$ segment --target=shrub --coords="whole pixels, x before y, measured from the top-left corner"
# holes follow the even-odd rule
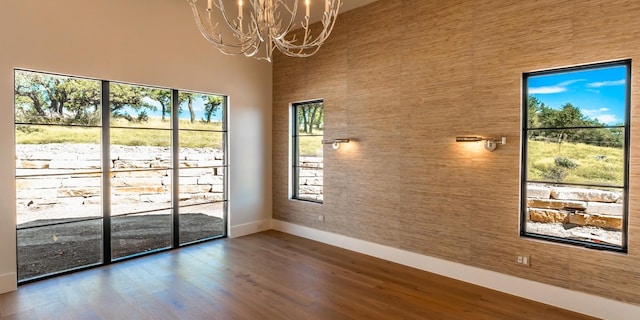
[[[543,177],[547,179],[552,180],[559,182],[565,179],[568,173],[565,169],[559,166],[553,166],[555,167],[551,167],[546,171],[542,173]]]
[[[579,165],[577,162],[569,158],[558,156],[560,157],[555,157],[554,161],[556,165],[556,166],[569,169],[574,169],[578,167]]]
[[[36,132],[40,132],[41,130],[32,126],[26,125],[17,125],[16,128],[16,130],[22,133],[26,134],[30,134]]]

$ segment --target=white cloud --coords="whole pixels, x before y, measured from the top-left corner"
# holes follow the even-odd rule
[[[565,87],[570,85],[574,83],[586,81],[585,79],[572,79],[574,80],[570,80],[562,82],[556,85],[558,86]]]
[[[582,109],[582,113],[583,113],[588,116],[591,116],[602,112],[606,112],[610,109],[602,107],[604,108],[594,109]]]
[[[555,85],[550,86],[532,87],[528,88],[528,93],[531,94],[550,94],[559,93],[567,91],[567,86],[568,86],[574,83],[579,82],[586,81],[583,79],[573,79],[575,80],[570,80],[559,83]]]
[[[616,117],[615,115],[609,114],[604,114],[602,115],[596,116],[595,118],[601,122],[607,124],[615,124],[619,122],[620,122]]]
[[[609,81],[605,81],[588,83],[587,86],[591,88],[596,88],[612,86],[618,86],[625,85],[626,81],[625,79],[620,79],[622,80]]]
[[[531,94],[550,94],[564,92],[566,91],[566,88],[558,86],[545,86],[541,87],[532,87],[528,89],[528,93]]]

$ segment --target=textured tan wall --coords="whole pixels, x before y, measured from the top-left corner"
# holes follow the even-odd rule
[[[524,278],[633,303],[640,304],[640,193],[640,146],[632,146],[630,203],[629,254],[618,254],[519,238],[519,212],[521,77],[523,72],[616,59],[633,58],[632,143],[640,138],[640,119],[636,114],[640,65],[640,2],[635,0],[557,1],[385,0],[342,14],[330,40],[315,57],[304,59],[277,57],[273,72],[273,204],[274,218]],[[325,200],[323,205],[288,200],[289,103],[314,98],[325,98],[325,137],[330,138],[351,138],[357,141],[336,152],[327,146],[325,150]],[[491,153],[469,144],[455,144],[454,137],[465,134],[508,137],[508,144]],[[517,266],[514,261],[517,254],[531,254],[532,268]],[[325,222],[318,222],[317,214],[325,214]]]

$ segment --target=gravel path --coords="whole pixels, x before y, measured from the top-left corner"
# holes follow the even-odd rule
[[[613,231],[591,226],[577,226],[568,228],[564,225],[560,223],[550,223],[528,222],[527,225],[527,231],[530,233],[540,234],[565,238],[584,240],[592,239],[596,242],[603,242],[615,245],[622,245],[622,233],[619,231]]]

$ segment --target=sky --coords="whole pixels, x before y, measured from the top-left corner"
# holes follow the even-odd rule
[[[204,105],[204,101],[200,97],[196,96],[196,98],[193,102],[193,107],[195,114],[197,120],[201,120],[205,118]],[[156,106],[157,111],[147,110],[146,111],[150,117],[161,117],[161,105],[156,101],[148,98],[144,98],[144,101],[152,105]],[[182,111],[179,115],[179,119],[190,119],[190,115],[186,101],[182,105]],[[219,121],[222,119],[222,115],[221,108],[218,108],[212,117],[212,121]],[[130,108],[125,108],[129,113],[133,115],[137,115],[137,112]]]
[[[607,125],[614,125],[625,121],[626,82],[626,66],[609,66],[603,68],[571,71],[567,72],[532,76],[528,78],[528,94],[536,97],[549,107],[559,109],[568,102],[581,110],[582,114],[592,119],[596,119]]]

